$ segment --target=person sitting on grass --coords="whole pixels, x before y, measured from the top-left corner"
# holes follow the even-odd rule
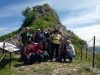
[[[38,62],[47,61],[49,57],[49,56],[46,50],[44,50],[43,46],[44,48],[43,43],[44,42],[40,42],[37,46],[37,53],[36,51],[37,59],[36,57],[37,61]]]
[[[32,42],[30,40],[28,43],[27,41],[27,46],[25,48],[24,53],[23,62],[26,64],[30,64],[35,63],[36,59],[35,51],[34,51]]]
[[[42,45],[39,45],[42,43],[33,43],[33,48],[35,52],[36,59],[36,63],[37,62],[39,63],[43,61],[43,49]]]

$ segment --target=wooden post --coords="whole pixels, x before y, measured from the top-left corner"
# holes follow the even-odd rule
[[[86,47],[86,61],[87,59],[87,52],[88,50],[86,45]]]
[[[76,53],[77,57],[77,60],[79,60],[79,53],[80,55],[79,51],[79,47],[77,50],[77,55]]]
[[[94,63],[95,59],[95,37],[94,35],[93,47],[93,51],[92,54],[93,52],[93,56],[92,65],[94,69],[95,61]]]
[[[9,68],[11,68],[11,61],[12,63],[11,56],[11,51],[10,53],[9,62],[10,60],[9,64]]]
[[[81,50],[81,61],[82,59],[82,45],[81,48],[80,52]]]
[[[2,53],[4,54],[5,46],[5,40],[3,43],[3,49]]]

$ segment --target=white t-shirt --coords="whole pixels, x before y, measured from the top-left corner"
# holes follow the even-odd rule
[[[71,44],[70,44],[66,46],[67,50],[70,51],[74,56],[75,54],[74,46]]]

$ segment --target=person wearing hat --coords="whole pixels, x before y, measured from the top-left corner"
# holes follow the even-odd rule
[[[20,37],[22,45],[25,46],[27,42],[28,42],[30,37],[29,38],[30,34],[29,31],[29,27],[25,27],[23,32],[21,33]]]
[[[66,43],[66,48],[68,55],[67,56],[69,60],[69,62],[72,62],[73,58],[75,55],[75,53],[74,46],[72,45],[70,40],[67,40]]]
[[[29,27],[25,27],[23,31],[20,36],[20,40],[22,48],[21,51],[21,57],[20,62],[23,58],[24,47],[28,44],[27,43],[30,39]]]
[[[39,38],[40,30],[41,29],[37,29],[35,36],[35,42],[38,43],[40,42],[40,36]]]

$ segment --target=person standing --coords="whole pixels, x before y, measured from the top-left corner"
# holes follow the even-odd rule
[[[21,48],[22,46],[21,51],[21,56],[20,61],[23,59],[24,49],[27,44],[27,43],[30,39],[29,27],[25,27],[27,28],[24,28],[24,30],[21,34],[20,36]]]
[[[46,38],[45,47],[44,47],[46,51],[47,49],[47,53],[49,54],[50,57],[51,51],[51,30],[49,28],[48,31],[45,35]]]
[[[59,30],[54,30],[53,34],[51,35],[52,39],[52,45],[51,54],[51,58],[50,56],[51,60],[52,60],[54,56],[54,51],[55,53],[55,57],[57,62],[59,59],[59,53],[61,41],[62,38],[60,32],[59,34]]]
[[[38,43],[40,42],[40,36],[39,38],[40,30],[41,29],[37,29],[36,33],[35,34],[35,42]]]
[[[32,32],[31,35],[31,40],[30,40],[33,44],[35,41],[35,32]]]
[[[46,39],[45,35],[46,33],[43,28],[43,26],[40,30],[40,35],[39,33],[40,41],[40,42],[45,43]]]
[[[60,52],[60,60],[62,63],[62,58],[64,62],[66,62],[66,58],[68,53],[67,54],[66,46],[66,42],[65,44],[66,40],[64,38],[61,43]]]

